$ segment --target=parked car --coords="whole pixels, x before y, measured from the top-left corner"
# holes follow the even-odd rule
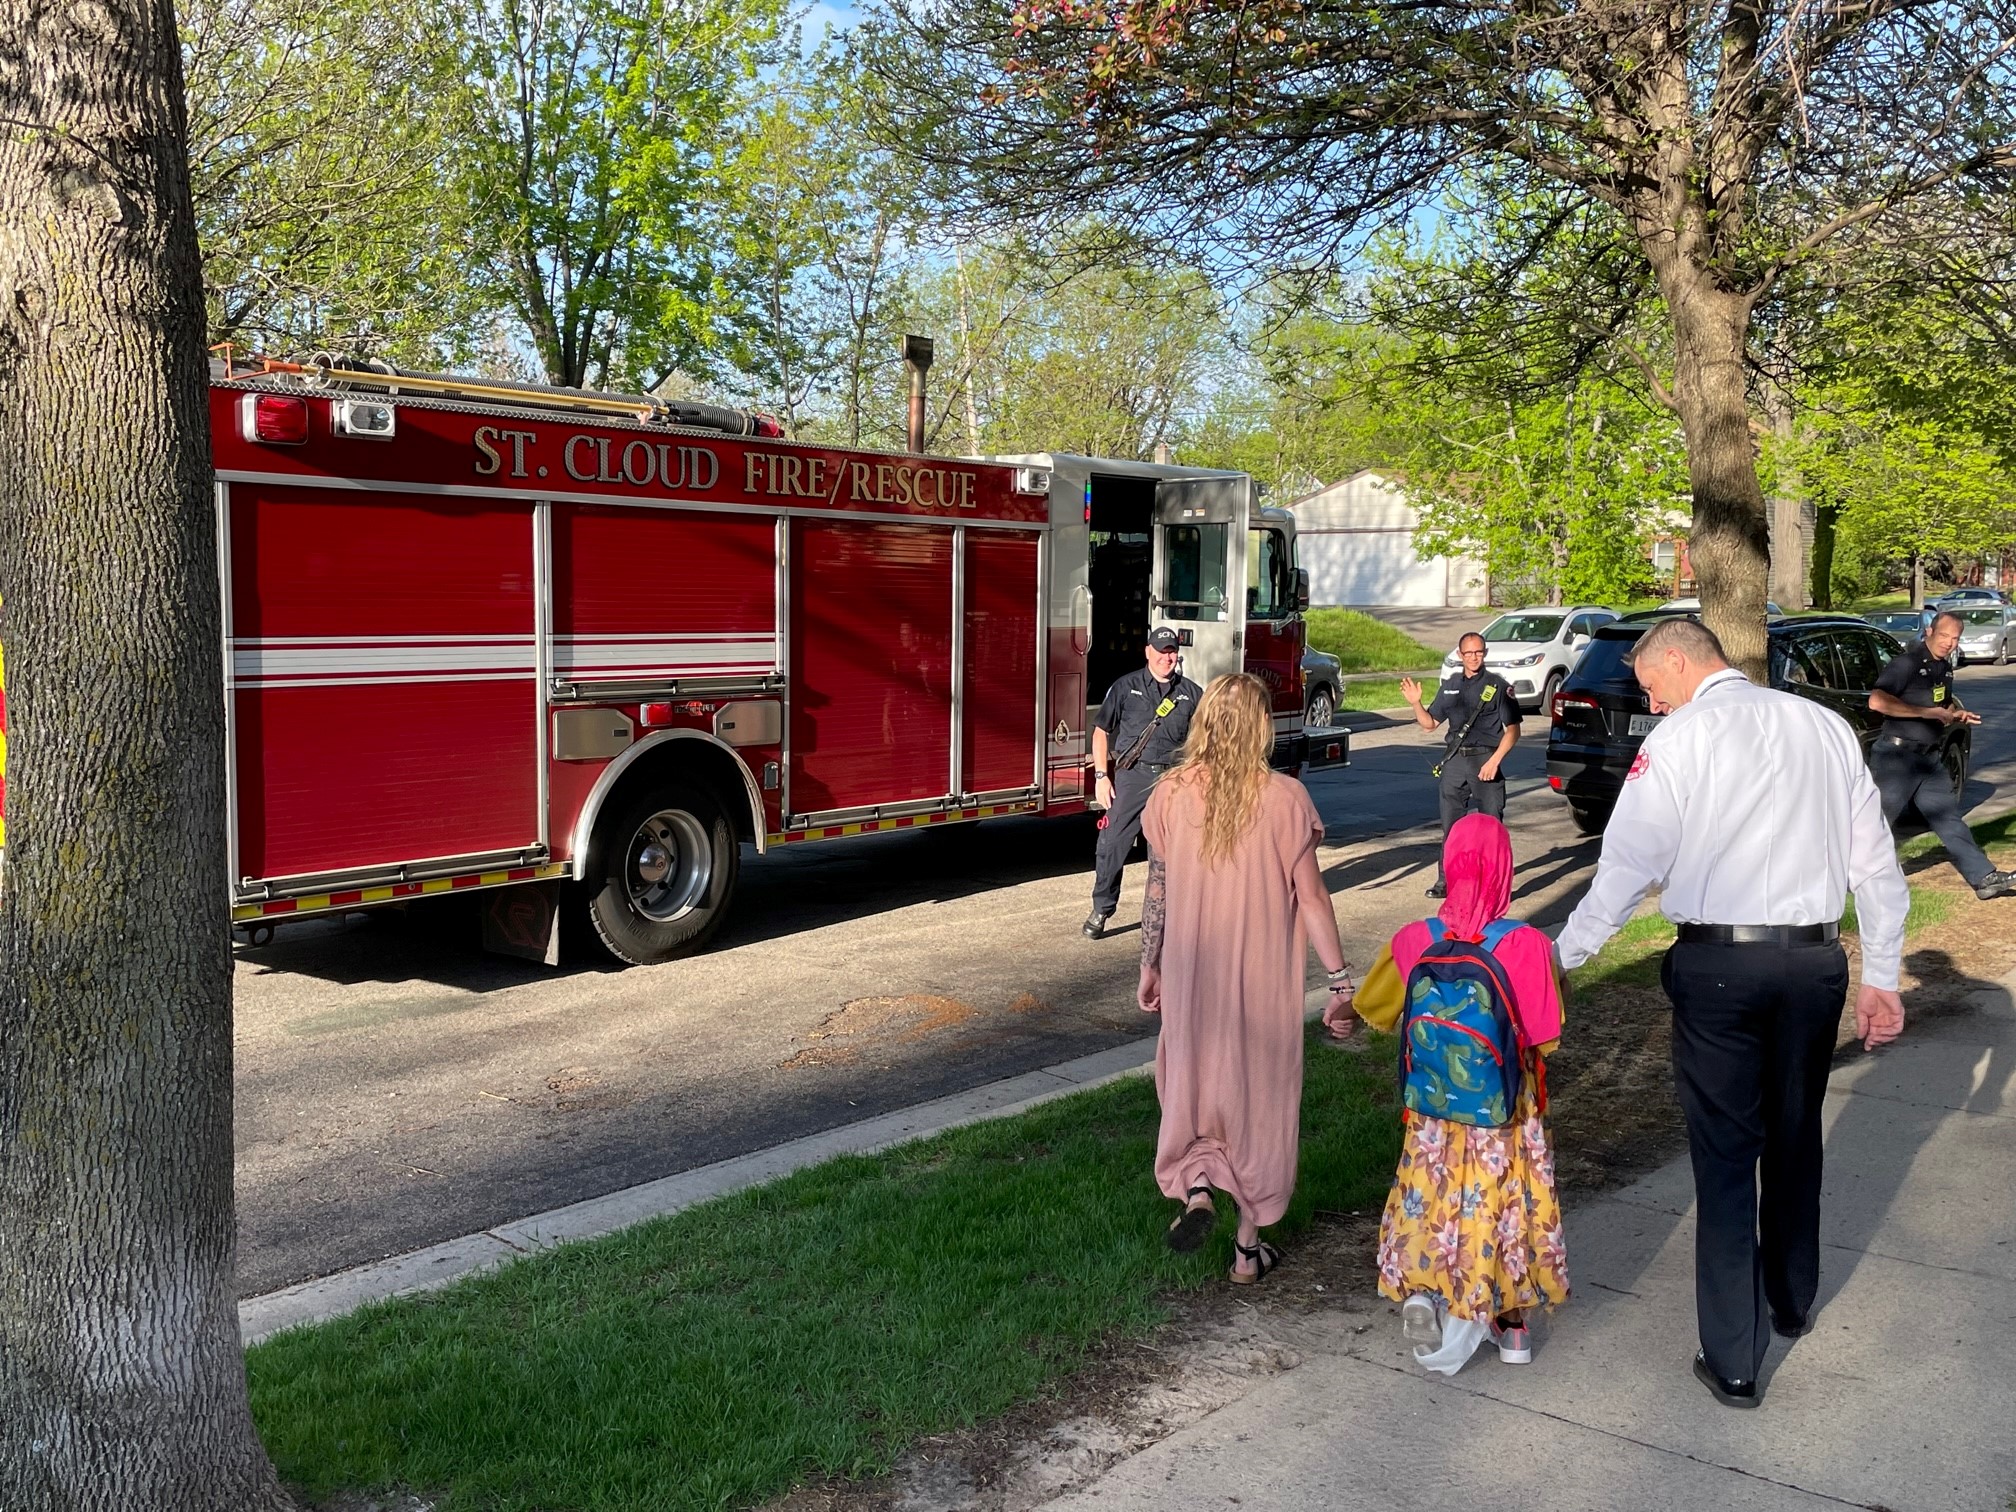
[[[1341,662],[1336,656],[1309,648],[1303,655],[1302,664],[1305,693],[1305,726],[1324,728],[1333,725],[1339,704],[1342,683]]]
[[[1876,613],[1862,616],[1866,622],[1905,642],[1919,638],[1935,611],[1929,608],[1918,611],[1892,611]]]
[[[1623,657],[1658,617],[1646,615],[1600,628],[1577,668],[1554,699],[1547,759],[1548,784],[1567,800],[1576,824],[1585,833],[1596,834],[1604,828],[1640,744],[1660,720]],[[1767,627],[1769,685],[1814,700],[1841,714],[1858,732],[1866,758],[1883,718],[1868,707],[1868,696],[1884,665],[1903,648],[1897,639],[1857,617],[1822,614],[1777,619]],[[1969,726],[1955,723],[1943,730],[1939,753],[1957,795],[1964,787],[1972,750]]]
[[[1506,611],[1481,630],[1488,647],[1486,666],[1506,679],[1517,702],[1528,711],[1544,711],[1598,628],[1618,618],[1614,611],[1598,606],[1524,608]],[[1452,649],[1443,662],[1444,676],[1461,669],[1460,656]]]
[[[1676,612],[1698,614],[1702,606],[1698,597],[1683,597],[1669,600],[1658,606],[1657,613]],[[1773,601],[1767,601],[1766,608],[1767,616],[1774,617],[1783,616],[1784,610]]]
[[[1999,605],[2007,605],[2010,601],[2007,595],[1996,589],[1984,587],[1966,587],[1952,590],[1927,602],[1933,607],[1943,609],[1958,609]]]
[[[1991,661],[1997,665],[2007,665],[2011,657],[2011,637],[2016,634],[2016,610],[2006,605],[1972,606],[1948,605],[1945,610],[1957,614],[1962,623],[1961,639],[1955,654],[1955,665]]]

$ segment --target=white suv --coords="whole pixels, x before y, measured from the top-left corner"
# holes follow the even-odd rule
[[[1522,709],[1548,712],[1555,692],[1577,662],[1597,627],[1618,619],[1616,612],[1599,606],[1541,607],[1505,611],[1481,631],[1487,644],[1486,666],[1506,679]],[[1444,659],[1444,676],[1461,669],[1460,658],[1453,649]]]

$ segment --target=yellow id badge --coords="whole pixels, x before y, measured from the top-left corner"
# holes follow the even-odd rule
[[[1155,712],[1158,718],[1167,717],[1176,707],[1175,701],[1171,698],[1165,698],[1158,706]]]
[[[1481,690],[1481,701],[1488,702],[1492,700],[1495,694],[1495,687],[1488,685]]]
[[[1932,691],[1933,704],[1937,705],[1945,701],[1948,689],[1943,685],[1938,685]]]

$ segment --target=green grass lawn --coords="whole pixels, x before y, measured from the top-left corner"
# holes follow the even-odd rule
[[[1577,993],[1602,985],[1658,987],[1663,953],[1675,940],[1675,927],[1657,912],[1637,915],[1616,933],[1597,957],[1568,974],[1571,986]],[[1913,884],[1906,922],[1906,936],[1943,921],[1950,917],[1958,898],[1951,892]],[[1854,933],[1858,928],[1853,896],[1848,897],[1841,924],[1844,931]],[[1910,853],[1909,845],[1900,854]]]
[[[972,1423],[1042,1394],[1072,1372],[1098,1340],[1144,1332],[1163,1318],[1162,1295],[1207,1284],[1230,1266],[1231,1204],[1212,1242],[1194,1257],[1168,1253],[1160,1234],[1175,1210],[1151,1181],[1157,1107],[1151,1081],[1139,1077],[874,1157],[846,1157],[597,1242],[569,1246],[426,1296],[402,1299],[255,1346],[246,1357],[257,1424],[282,1474],[310,1497],[408,1488],[449,1510],[730,1508],[764,1500],[806,1477],[879,1473],[917,1438]],[[1298,1196],[1276,1233],[1289,1245],[1317,1210],[1369,1207],[1387,1190],[1399,1143],[1389,1042],[1382,1052],[1308,1055]]]
[[[1353,611],[1333,608],[1311,610],[1306,617],[1308,642],[1315,649],[1337,656],[1343,673],[1428,670],[1438,668],[1446,652],[1425,645],[1374,617]]]
[[[1405,701],[1401,694],[1398,678],[1345,683],[1339,691],[1338,707],[1342,710],[1365,711],[1380,711],[1404,708]]]
[[[279,1336],[247,1351],[257,1426],[282,1475],[309,1498],[412,1490],[445,1512],[729,1508],[761,1502],[806,1479],[879,1474],[919,1438],[973,1424],[1054,1390],[1101,1340],[1140,1335],[1165,1317],[1164,1297],[1212,1283],[1230,1264],[1231,1209],[1202,1253],[1179,1258],[1160,1242],[1173,1210],[1150,1176],[1158,1113],[1152,1081],[1134,1078],[876,1156],[842,1158],[599,1241],[567,1246],[434,1293],[378,1304],[345,1319]],[[1306,1061],[1301,1164],[1295,1204],[1272,1235],[1290,1248],[1318,1210],[1362,1209],[1382,1200],[1399,1146],[1390,1039],[1375,1035],[1362,1055],[1313,1048]],[[1658,916],[1637,917],[1571,979],[1578,995],[1606,984],[1653,986],[1673,928]],[[1954,897],[1914,887],[1910,929],[1944,918]],[[2016,836],[2014,816],[1977,827],[1987,844]]]

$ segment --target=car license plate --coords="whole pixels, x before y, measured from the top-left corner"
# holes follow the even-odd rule
[[[1664,716],[1652,714],[1634,714],[1629,717],[1627,735],[1632,736],[1647,736],[1660,722]]]

